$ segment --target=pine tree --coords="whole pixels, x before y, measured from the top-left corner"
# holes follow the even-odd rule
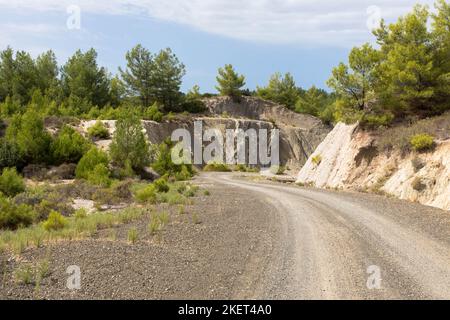
[[[299,88],[297,88],[295,81],[293,77],[290,73],[287,73],[283,76],[278,72],[271,76],[267,87],[257,87],[257,94],[259,97],[279,103],[291,109],[293,109],[299,97]]]
[[[102,107],[106,105],[109,101],[109,88],[110,82],[106,68],[97,66],[97,52],[93,49],[91,49],[84,53],[79,50],[69,59],[62,69],[62,83],[64,91],[66,97],[70,97],[75,101],[85,100],[92,105]]]
[[[220,74],[216,78],[218,85],[216,88],[220,94],[225,96],[229,96],[237,100],[241,97],[242,93],[241,89],[245,84],[245,78],[243,75],[239,75],[233,68],[232,64],[228,64],[223,68],[219,68],[218,73]]]

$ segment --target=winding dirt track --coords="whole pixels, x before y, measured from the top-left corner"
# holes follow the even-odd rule
[[[438,210],[428,214],[427,207],[372,196],[324,191],[285,185],[261,183],[235,178],[228,174],[209,174],[201,178],[210,183],[240,189],[249,201],[264,201],[276,217],[279,224],[280,235],[269,256],[260,258],[267,262],[253,288],[235,293],[237,298],[302,299],[450,299],[450,213]],[[370,276],[375,277],[377,268],[380,272],[381,280],[379,288],[368,289],[367,282]],[[252,277],[250,269],[247,276]]]

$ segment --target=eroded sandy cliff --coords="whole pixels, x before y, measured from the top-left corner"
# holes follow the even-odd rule
[[[422,153],[413,152],[404,154],[398,151],[389,152],[379,152],[376,146],[376,135],[359,129],[357,125],[347,125],[340,122],[328,135],[311,156],[298,174],[298,183],[313,185],[320,188],[333,188],[362,191],[383,192],[399,198],[417,202],[427,205],[450,210],[450,140],[438,141],[436,147],[432,152]]]

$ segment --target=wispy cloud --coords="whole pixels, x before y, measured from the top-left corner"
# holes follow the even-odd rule
[[[247,41],[310,45],[341,45],[346,46],[356,44],[370,39],[370,31],[367,27],[367,21],[370,17],[367,8],[374,5],[379,8],[382,17],[390,20],[410,10],[416,1],[412,0],[400,0],[395,2],[386,0],[344,0],[340,1],[322,0],[192,0],[104,0],[96,1],[78,0],[43,0],[39,1],[31,0],[0,0],[0,7],[19,10],[56,11],[66,12],[66,8],[71,5],[78,5],[82,12],[100,14],[120,15],[139,14],[162,20],[184,25],[206,32]],[[433,0],[424,0],[420,3],[432,5]]]

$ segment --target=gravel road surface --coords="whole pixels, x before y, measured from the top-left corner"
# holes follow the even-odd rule
[[[205,178],[213,183],[241,189],[250,202],[257,201],[265,202],[272,206],[273,212],[278,218],[279,229],[283,233],[278,237],[282,244],[273,250],[266,272],[259,283],[254,298],[295,299],[450,299],[450,212],[439,210],[407,202],[371,195],[342,193],[269,183],[254,182],[250,180],[236,179],[227,174],[212,174]]]

